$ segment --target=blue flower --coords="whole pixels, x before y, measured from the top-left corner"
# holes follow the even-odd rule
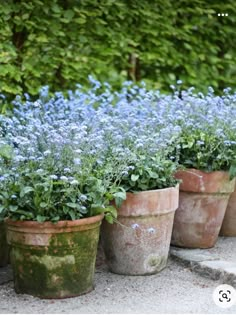
[[[132,229],[136,229],[139,228],[139,224],[135,223],[131,225]]]
[[[152,228],[149,228],[147,229],[148,233],[152,233],[151,234],[155,233],[156,230],[155,229],[151,227]]]
[[[58,178],[58,176],[56,175],[50,175],[50,177],[49,175],[50,179],[57,180]]]

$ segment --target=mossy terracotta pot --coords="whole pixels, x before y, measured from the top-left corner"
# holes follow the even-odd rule
[[[182,181],[180,185],[180,190],[179,207],[175,214],[172,237],[171,244],[176,246],[192,248],[209,248],[214,246],[217,240],[223,220],[230,195],[234,189],[235,180],[230,181],[228,172],[218,171],[208,173],[194,169],[177,171],[176,177]]]
[[[133,193],[127,193],[127,198],[118,210],[118,223],[110,224],[104,221],[101,230],[101,239],[109,269],[114,273],[126,275],[143,275],[154,274],[163,269],[166,265],[169,251],[172,228],[173,225],[174,213],[178,206],[179,190],[178,185],[177,187]]]
[[[15,291],[18,293],[24,293],[43,298],[63,298],[77,296],[88,292],[93,289],[93,282],[100,226],[103,215],[99,215],[93,217],[72,221],[60,221],[55,224],[48,222],[40,223],[32,221],[15,221],[7,220],[7,238],[10,248],[11,263],[13,268],[14,284]]]
[[[230,196],[228,204],[224,218],[221,229],[220,234],[221,236],[232,237],[236,237],[236,185],[234,191]]]
[[[6,230],[5,223],[4,221],[0,221],[0,267],[3,267],[7,265],[8,263],[9,252],[7,243],[6,238]]]

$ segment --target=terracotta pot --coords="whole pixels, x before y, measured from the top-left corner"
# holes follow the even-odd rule
[[[103,215],[100,215],[92,217],[73,221],[60,221],[55,224],[48,222],[40,223],[33,221],[16,221],[7,220],[7,239],[10,245],[11,262],[13,269],[15,291],[18,293],[24,293],[43,298],[61,298],[77,296],[83,294],[92,290],[95,265],[100,226]]]
[[[110,270],[115,273],[127,275],[141,275],[154,274],[158,272],[166,266],[168,255],[171,235],[173,223],[174,213],[178,206],[179,187],[148,191],[136,193],[127,193],[127,198],[118,210],[118,223],[110,224],[104,221],[101,230],[101,238],[107,262]]]
[[[195,248],[209,248],[214,246],[217,240],[223,220],[230,195],[234,188],[235,180],[230,181],[228,172],[218,171],[208,173],[194,169],[189,169],[184,171],[178,171],[176,174],[176,178],[181,179],[179,207],[175,214],[172,236],[171,244],[182,247]]]
[[[3,267],[7,265],[8,263],[8,254],[9,252],[7,243],[6,238],[6,230],[4,221],[0,221],[0,267]]]
[[[234,191],[230,196],[228,204],[224,218],[221,229],[220,234],[221,236],[236,237],[236,185]]]

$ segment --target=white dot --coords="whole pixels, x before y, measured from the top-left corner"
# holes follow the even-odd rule
[[[224,16],[224,13],[221,15]]]
[[[219,16],[222,14],[218,13],[218,17]]]
[[[228,13],[226,13],[225,16],[228,16]]]

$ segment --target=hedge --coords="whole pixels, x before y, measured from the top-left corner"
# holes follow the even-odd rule
[[[234,87],[236,76],[236,34],[235,30],[236,14],[235,0],[213,1],[194,0],[190,1],[182,0],[157,0],[153,1],[143,0],[52,0],[48,1],[38,0],[25,1],[21,0],[8,0],[1,1],[0,10],[0,92],[12,96],[20,93],[27,92],[32,95],[37,95],[40,86],[48,84],[52,90],[62,90],[73,89],[78,82],[85,84],[90,73],[100,80],[109,82],[118,88],[125,79],[137,80],[144,80],[153,87],[163,90],[168,90],[170,85],[179,80],[184,81],[184,87],[193,86],[203,90],[209,85],[219,90],[227,86]],[[218,16],[218,13],[228,13],[228,16]]]

